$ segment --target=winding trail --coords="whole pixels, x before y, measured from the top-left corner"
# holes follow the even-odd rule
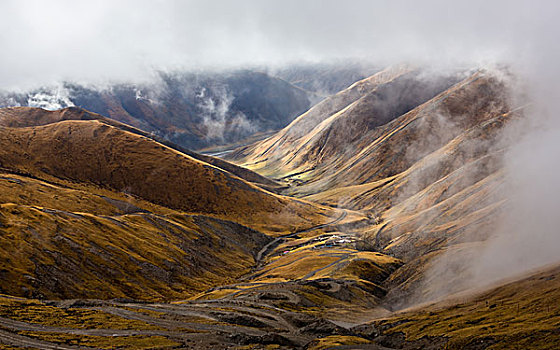
[[[61,350],[86,349],[96,349],[94,348],[88,347],[80,345],[81,346],[74,346],[66,345],[58,343],[53,343],[28,337],[13,333],[4,330],[0,330],[0,344],[9,345],[16,347],[25,347],[41,349],[54,350],[54,349]]]
[[[343,211],[339,217],[327,223],[322,224],[318,225],[305,229],[294,232],[286,235],[280,236],[276,238],[263,247],[257,254],[255,259],[256,261],[256,265],[254,270],[258,270],[261,266],[264,259],[270,252],[286,239],[295,237],[299,234],[308,232],[327,227],[336,224],[341,221],[347,216],[347,212]]]
[[[89,336],[103,336],[107,337],[143,335],[148,336],[169,336],[173,334],[173,332],[160,330],[140,330],[130,329],[126,330],[120,329],[103,329],[99,328],[87,329],[50,326],[13,320],[8,318],[0,317],[0,328],[16,331],[47,332],[48,333],[59,333]]]

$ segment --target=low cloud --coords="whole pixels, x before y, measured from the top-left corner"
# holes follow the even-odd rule
[[[229,92],[226,86],[220,85],[215,85],[212,87],[204,87],[195,95],[197,106],[201,112],[200,117],[206,133],[205,137],[209,140],[225,142],[227,134],[233,133],[245,135],[258,131],[258,126],[256,121],[250,122],[242,112],[238,111],[233,111],[229,108],[234,100],[234,96]]]
[[[505,1],[471,1],[462,3],[432,0],[420,3],[411,1],[375,2],[363,0],[340,1],[328,0],[265,2],[256,0],[228,1],[208,1],[138,0],[82,2],[71,1],[7,0],[0,4],[0,41],[3,53],[0,62],[0,88],[22,88],[64,80],[96,82],[151,79],[154,70],[164,70],[257,65],[280,65],[290,62],[316,62],[339,58],[358,57],[383,64],[405,61],[439,62],[455,65],[459,62],[517,61],[529,56],[537,46],[555,45],[553,28],[546,28],[560,6],[553,2]]]
[[[71,100],[70,92],[62,85],[57,86],[50,89],[43,89],[28,95],[27,102],[27,106],[31,107],[35,107],[42,108],[48,110],[55,110],[67,107],[74,106],[74,104]]]

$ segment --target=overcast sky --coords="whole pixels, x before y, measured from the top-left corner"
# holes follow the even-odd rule
[[[142,79],[155,69],[215,67],[262,64],[279,64],[296,61],[315,61],[335,58],[362,57],[381,63],[408,60],[449,62],[464,61],[484,62],[523,57],[535,49],[535,39],[555,45],[557,32],[546,32],[559,27],[554,24],[559,7],[556,1],[346,1],[332,0],[232,1],[108,0],[83,1],[67,0],[2,0],[0,4],[0,87],[21,87],[54,80],[67,79],[75,80]]]

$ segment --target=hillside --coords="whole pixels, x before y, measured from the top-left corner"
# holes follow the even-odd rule
[[[210,214],[225,218],[235,218],[239,222],[255,227],[276,215],[285,215],[287,223],[299,226],[306,222],[298,212],[306,213],[313,218],[316,207],[308,203],[296,201],[267,192],[228,172],[143,136],[97,120],[67,120],[56,123],[24,128],[2,128],[0,135],[2,167],[13,172],[26,174],[53,182],[61,180],[78,182],[103,187],[130,194],[167,207],[184,211]],[[68,116],[69,110],[63,110],[60,114]]]
[[[165,139],[160,138],[153,134],[92,112],[75,107],[69,107],[56,111],[50,111],[42,109],[29,107],[11,107],[0,109],[0,126],[13,127],[41,126],[67,120],[97,120],[119,129],[151,139],[168,147],[176,150],[189,156],[220,168],[229,172],[250,182],[256,183],[268,189],[274,189],[279,184],[271,180],[256,173],[217,158],[197,153],[184,148]]]

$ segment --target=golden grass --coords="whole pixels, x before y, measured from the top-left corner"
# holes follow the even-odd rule
[[[219,299],[239,291],[239,289],[225,288],[222,289],[214,290],[210,292],[205,292],[195,296],[191,299],[198,300],[206,300]]]
[[[157,330],[162,328],[141,321],[128,319],[108,313],[100,311],[78,308],[61,308],[52,306],[48,306],[41,302],[34,300],[17,300],[10,298],[0,298],[0,317],[8,318],[13,320],[30,323],[39,324],[47,326],[86,329],[108,329],[129,330],[133,329],[138,330]]]
[[[333,277],[342,279],[355,280],[364,280],[376,283],[380,283],[394,270],[402,264],[400,260],[380,253],[370,252],[364,252],[366,251],[353,254],[344,265],[332,273]]]
[[[86,212],[101,215],[113,215],[120,214],[120,210],[98,195],[85,191],[72,189],[50,184],[46,182],[35,179],[14,174],[0,172],[0,203],[16,203],[20,205],[43,207],[72,212]]]
[[[285,258],[278,259],[266,266],[265,273],[254,281],[261,282],[273,279],[276,281],[301,279],[308,274],[314,271],[324,267],[340,259],[339,257],[327,256],[322,256],[319,254],[312,254],[308,251],[289,254]]]
[[[282,255],[274,259],[265,267],[260,276],[252,281],[257,282],[278,282],[301,279],[306,276],[310,279],[315,279],[328,277],[337,279],[379,281],[383,280],[392,270],[401,265],[401,260],[380,253],[370,252],[360,252],[352,249],[342,248],[324,248],[312,249],[322,244],[318,242],[291,250],[286,255]],[[289,245],[285,245],[277,250],[282,251],[289,248]]]
[[[117,336],[113,337],[80,335],[61,333],[33,332],[31,331],[20,331],[18,334],[37,339],[50,342],[76,346],[84,346],[101,349],[172,349],[182,345],[163,336]]]
[[[352,345],[367,344],[371,342],[366,339],[354,336],[342,336],[336,335],[334,336],[328,336],[324,338],[320,338],[313,341],[306,349],[313,350],[324,350],[333,348],[337,346],[348,345]]]
[[[33,175],[49,182],[58,183],[62,180],[100,186],[134,195],[159,205],[188,212],[202,213],[233,220],[264,231],[268,224],[274,222],[301,228],[305,228],[322,223],[334,213],[331,209],[273,194],[212,165],[205,163],[145,137],[109,125],[99,120],[70,120],[42,126],[23,128],[0,128],[0,153],[3,167],[19,172]]]
[[[254,259],[246,250],[257,246],[250,236],[204,217],[195,218],[178,215],[172,217],[153,217],[147,214],[119,216],[111,219],[88,214],[77,216],[45,212],[38,209],[12,204],[0,204],[0,222],[3,226],[0,238],[0,266],[6,279],[12,282],[2,284],[2,293],[29,297],[33,293],[39,293],[48,298],[99,298],[128,297],[155,300],[184,299],[212,286],[228,282],[248,271]],[[224,242],[218,234],[232,237],[239,245]],[[200,236],[204,236],[205,244],[196,243]],[[171,272],[173,266],[182,268],[175,273]],[[211,229],[198,225],[211,224]],[[60,281],[58,285],[53,280]]]

